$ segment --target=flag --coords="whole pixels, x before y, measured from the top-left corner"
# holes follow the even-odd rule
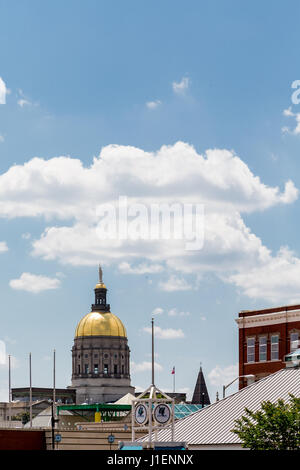
[[[171,372],[171,374],[175,374],[175,366],[173,366],[173,368]]]

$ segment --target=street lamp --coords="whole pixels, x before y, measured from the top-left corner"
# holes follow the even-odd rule
[[[223,385],[223,398],[225,398],[225,392],[227,388],[231,385],[237,380],[240,378],[246,378],[250,379],[251,378],[255,378],[255,375],[251,374],[247,374],[249,375],[242,375],[237,377],[232,381],[228,384],[227,385]]]

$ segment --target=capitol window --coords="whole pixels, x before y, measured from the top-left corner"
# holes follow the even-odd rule
[[[104,364],[104,370],[103,371],[104,375],[107,375],[108,373],[108,364]]]

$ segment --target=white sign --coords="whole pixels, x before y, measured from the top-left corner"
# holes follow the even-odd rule
[[[148,410],[145,404],[138,404],[135,408],[135,421],[140,425],[142,425],[146,423],[148,419]]]
[[[170,407],[166,404],[157,404],[154,409],[153,414],[155,421],[160,424],[165,424],[169,422],[171,417],[171,411]]]

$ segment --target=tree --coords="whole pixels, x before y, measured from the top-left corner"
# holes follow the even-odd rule
[[[275,404],[268,401],[262,402],[261,409],[254,412],[245,407],[245,414],[239,419],[235,420],[236,427],[231,431],[238,435],[242,442],[242,447],[254,450],[300,450],[300,399],[290,394],[290,400],[287,404],[280,398]]]

